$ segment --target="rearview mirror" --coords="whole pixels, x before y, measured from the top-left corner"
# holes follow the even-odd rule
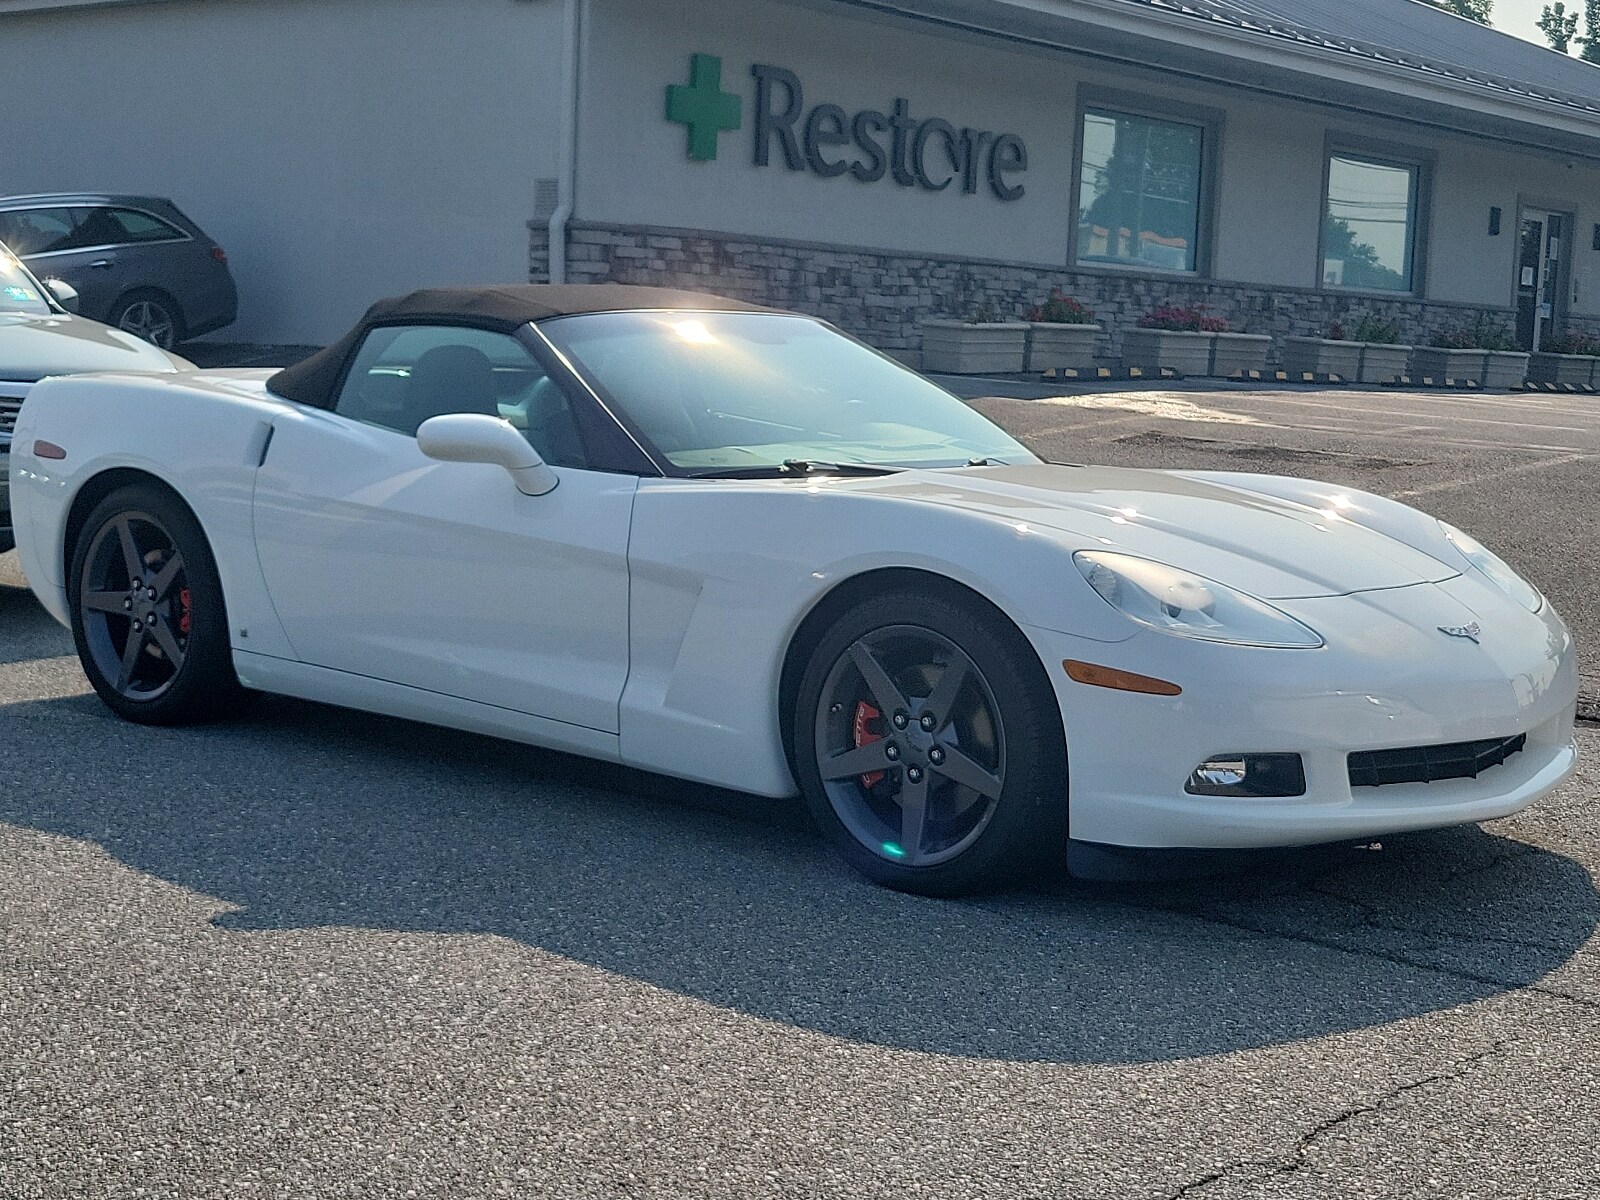
[[[80,306],[80,299],[78,291],[68,283],[58,278],[52,278],[44,281],[46,287],[51,293],[57,302],[69,313],[78,313]]]
[[[542,459],[523,436],[506,420],[484,414],[463,414],[440,415],[424,421],[417,431],[418,446],[427,457],[442,461],[478,463],[500,466],[510,474],[519,491],[531,496],[544,495],[557,486],[560,477]]]

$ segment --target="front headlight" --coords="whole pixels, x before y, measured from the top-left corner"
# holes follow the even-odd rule
[[[1324,644],[1321,636],[1298,620],[1260,600],[1200,576],[1153,561],[1122,554],[1097,551],[1079,551],[1073,560],[1088,583],[1108,604],[1136,622],[1164,632],[1198,639],[1246,646],[1284,648],[1318,648]]]
[[[1503,592],[1533,613],[1538,613],[1544,605],[1545,599],[1538,590],[1524,580],[1505,562],[1465,532],[1441,520],[1439,524],[1445,535],[1470,565]]]

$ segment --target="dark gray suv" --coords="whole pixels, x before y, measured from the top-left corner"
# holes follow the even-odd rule
[[[0,198],[0,239],[39,276],[63,279],[80,293],[80,314],[140,336],[164,349],[234,322],[238,299],[225,251],[167,199],[126,195],[63,193]]]

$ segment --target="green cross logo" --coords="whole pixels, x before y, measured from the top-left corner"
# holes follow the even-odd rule
[[[742,124],[742,100],[736,95],[723,92],[721,85],[722,59],[714,55],[694,54],[691,59],[690,85],[670,85],[667,90],[666,116],[668,120],[688,127],[688,157],[695,161],[711,161],[717,158],[720,132],[738,130]]]

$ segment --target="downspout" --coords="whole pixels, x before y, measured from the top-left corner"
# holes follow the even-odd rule
[[[548,221],[549,281],[553,284],[567,283],[567,248],[568,226],[574,214],[578,151],[583,19],[586,0],[564,0],[563,32],[565,56],[563,67],[563,90],[559,138],[561,159],[558,171],[558,204]]]

